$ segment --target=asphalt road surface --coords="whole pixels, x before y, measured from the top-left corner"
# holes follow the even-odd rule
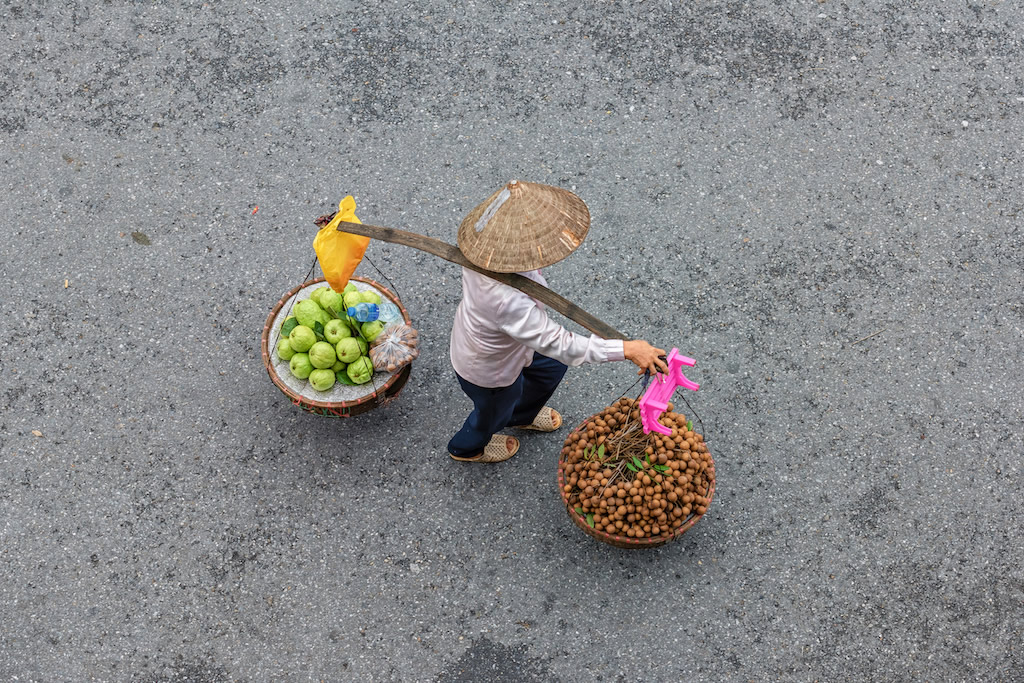
[[[0,5],[0,199],[4,334],[0,338],[0,671],[3,681],[700,681],[1021,680],[1024,676],[1024,590],[1022,508],[1024,130],[1024,12],[1013,2],[467,2],[6,2]],[[628,362],[572,368],[553,400],[569,425],[557,434],[527,434],[516,458],[491,467],[452,462],[444,447],[469,410],[448,363],[448,333],[461,290],[459,268],[408,248],[374,242],[357,273],[393,284],[421,333],[422,352],[403,391],[393,403],[347,420],[305,414],[271,383],[260,356],[260,333],[272,306],[310,271],[315,218],[353,194],[362,220],[453,242],[461,218],[512,178],[563,186],[585,199],[593,216],[589,238],[571,257],[545,271],[553,289],[625,333],[697,358],[689,409],[700,417],[717,466],[717,492],[706,517],[678,541],[650,551],[616,550],[572,526],[556,490],[556,458],[568,428],[637,386]]]

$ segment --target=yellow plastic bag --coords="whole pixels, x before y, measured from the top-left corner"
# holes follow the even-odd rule
[[[346,196],[339,204],[339,210],[331,221],[318,232],[313,242],[314,249],[327,281],[333,290],[341,292],[361,261],[370,242],[370,238],[339,231],[337,227],[341,221],[362,223],[355,214],[356,205],[353,196]]]

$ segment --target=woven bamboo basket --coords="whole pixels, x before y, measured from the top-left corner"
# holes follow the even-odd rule
[[[275,352],[281,324],[284,320],[291,304],[308,297],[309,293],[326,281],[321,277],[298,285],[285,294],[275,306],[266,320],[261,339],[261,348],[264,365],[273,383],[298,407],[307,412],[326,417],[349,417],[361,414],[388,403],[395,399],[408,380],[411,372],[411,363],[392,373],[380,371],[375,372],[370,382],[355,387],[339,383],[327,392],[317,392],[307,382],[297,383],[290,375],[288,363],[278,359]],[[406,323],[411,325],[411,318],[395,294],[376,281],[364,277],[354,276],[350,279],[358,288],[374,290],[385,300],[391,301],[398,307]]]
[[[569,495],[564,489],[566,482],[561,464],[565,461],[565,456],[560,454],[557,474],[559,491],[567,512],[573,523],[588,535],[602,542],[619,548],[632,549],[641,549],[658,547],[677,539],[694,526],[706,513],[693,513],[684,520],[682,524],[670,533],[644,538],[632,538],[596,530],[589,525],[584,517],[577,512],[569,503]],[[707,496],[709,509],[713,498],[715,486],[715,478],[711,477]],[[593,416],[583,421],[573,432],[585,429],[590,421],[594,419]]]

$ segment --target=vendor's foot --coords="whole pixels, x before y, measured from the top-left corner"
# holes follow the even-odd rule
[[[552,408],[545,406],[538,414],[530,425],[519,426],[518,428],[544,432],[551,432],[556,430],[562,425],[562,418],[560,414]]]
[[[505,461],[515,455],[519,448],[519,440],[514,437],[499,434],[495,434],[491,439],[484,449],[482,453],[471,457],[462,457],[449,454],[452,459],[462,462],[493,463]]]

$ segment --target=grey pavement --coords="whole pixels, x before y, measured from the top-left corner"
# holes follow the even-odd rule
[[[1021,235],[1024,206],[1024,11],[1012,2],[467,2],[4,2],[0,4],[1,298],[0,385],[0,679],[7,681],[833,681],[888,680],[1011,681],[1024,679],[1024,571],[1021,567],[1024,318]],[[309,271],[315,219],[352,193],[361,219],[454,242],[458,223],[471,208],[513,177],[571,188],[590,205],[592,231],[576,254],[545,271],[552,288],[625,333],[696,358],[697,393],[687,396],[716,456],[718,491],[706,517],[677,542],[649,551],[623,551],[595,542],[572,525],[556,492],[555,463],[564,433],[524,435],[522,452],[501,466],[470,466],[449,460],[444,447],[470,406],[452,378],[446,342],[460,293],[457,267],[404,247],[373,242],[358,274],[392,282],[421,332],[422,353],[396,402],[346,421],[302,413],[270,382],[260,357],[260,333],[271,307]],[[636,386],[628,362],[572,368],[554,400],[572,425]]]

